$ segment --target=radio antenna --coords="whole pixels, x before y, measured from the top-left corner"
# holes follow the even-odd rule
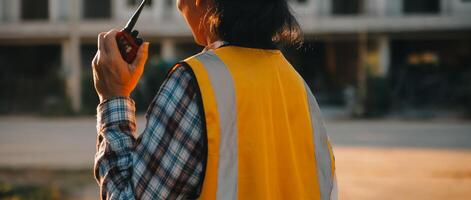
[[[148,0],[143,0],[138,9],[133,15],[131,19],[128,22],[123,30],[127,32],[131,32],[133,29],[140,15],[140,14],[144,7],[147,1]]]

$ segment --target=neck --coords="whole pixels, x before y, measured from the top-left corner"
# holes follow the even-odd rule
[[[208,36],[206,42],[206,47],[210,46],[219,41],[222,41],[218,38],[220,37],[212,36]],[[209,33],[208,35],[210,35]]]
[[[206,46],[204,50],[205,51],[213,50],[218,48],[224,45],[225,43],[224,41],[218,40],[220,41],[216,41]]]
[[[219,37],[212,36],[208,36],[207,40],[206,40],[207,42],[205,43],[207,43],[205,48],[204,51],[213,50],[211,49],[216,49],[224,45],[224,42],[223,41],[219,39]]]

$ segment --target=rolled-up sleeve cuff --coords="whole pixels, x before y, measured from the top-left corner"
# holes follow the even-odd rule
[[[121,126],[122,125],[129,125],[129,128],[135,128],[135,120],[136,122],[135,113],[135,103],[131,98],[127,97],[117,97],[108,99],[99,104],[97,108],[97,129],[98,133],[103,132],[103,129],[115,125]]]

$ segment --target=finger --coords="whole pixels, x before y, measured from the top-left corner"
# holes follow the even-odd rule
[[[106,32],[103,32],[99,34],[98,37],[98,50],[102,52],[102,53],[106,53],[105,42],[105,38]]]
[[[98,56],[99,52],[97,52],[94,57],[91,64],[92,67],[95,68],[98,66],[98,62],[97,64],[98,60]]]
[[[106,51],[107,55],[111,57],[111,58],[115,58],[120,55],[118,47],[116,40],[116,36],[118,32],[118,31],[114,29],[110,31],[105,35],[105,43]]]
[[[144,67],[148,57],[149,42],[144,42],[140,47],[138,51],[136,59],[133,61],[132,65],[135,69],[137,73],[142,73],[144,69]]]

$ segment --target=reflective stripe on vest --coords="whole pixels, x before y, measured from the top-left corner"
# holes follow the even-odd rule
[[[323,122],[319,106],[312,92],[309,88],[307,84],[305,84],[306,92],[308,96],[311,118],[312,127],[314,136],[313,136],[315,148],[317,167],[318,176],[321,195],[321,199],[337,199],[337,191],[335,172],[335,166],[333,161],[334,159],[332,151],[328,137]]]
[[[218,176],[217,199],[237,199],[237,167],[238,163],[237,154],[237,111],[235,107],[235,92],[234,83],[231,75],[223,62],[211,51],[210,51],[197,57],[200,62],[204,64],[215,92],[217,107],[219,113],[220,135],[219,151]]]
[[[201,199],[323,199],[336,199],[336,189],[334,159],[316,100],[302,79],[280,53],[268,50],[259,50],[229,46],[206,52],[185,60],[194,72],[202,95],[208,138],[208,159]]]

